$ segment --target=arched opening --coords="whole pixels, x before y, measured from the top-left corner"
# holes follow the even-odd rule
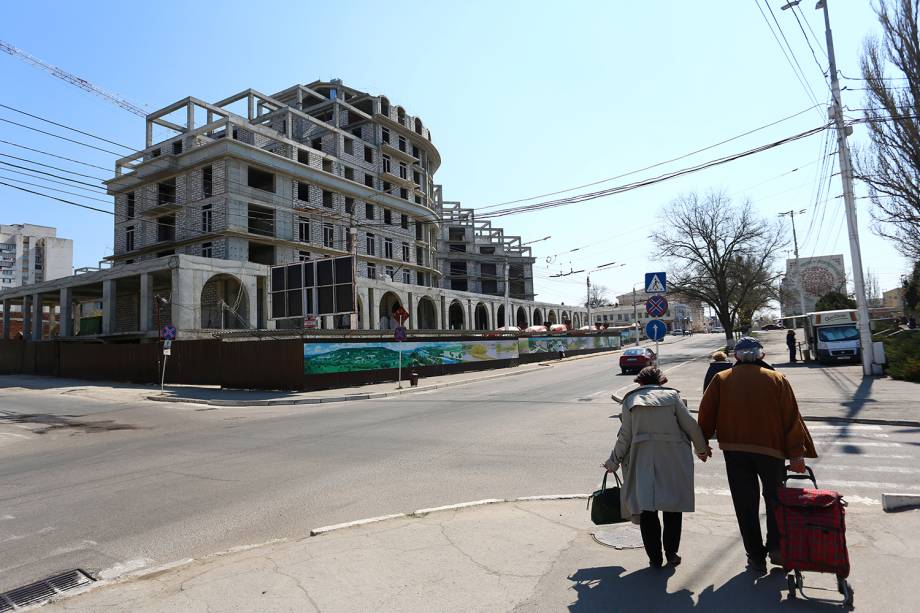
[[[418,329],[423,330],[432,330],[437,329],[436,310],[435,304],[431,298],[427,297],[423,297],[418,300],[417,313]]]
[[[419,118],[415,118],[414,123],[414,128],[415,132],[421,135],[423,132],[423,127],[422,122]]]
[[[402,305],[398,296],[392,292],[386,292],[381,298],[379,305],[378,325],[377,329],[394,329],[399,325],[394,315],[395,311]]]
[[[516,324],[522,331],[528,326],[527,315],[525,310],[523,307],[519,306],[516,313]]]
[[[462,305],[458,300],[454,300],[450,305],[448,312],[449,329],[454,330],[460,330],[464,329],[465,320],[464,315],[464,310]]]
[[[389,100],[384,96],[380,96],[380,114],[385,116],[389,116],[390,112],[390,104]]]
[[[547,323],[550,325],[555,324],[557,323],[557,319],[556,314],[554,310],[549,310],[547,318]]]
[[[573,322],[573,326],[576,330],[577,329],[581,327],[581,315],[578,313],[574,313],[572,318]]]
[[[205,283],[201,293],[201,329],[249,329],[248,307],[249,303],[247,292],[238,278],[228,274],[219,274],[212,277]]]
[[[565,324],[567,327],[572,328],[571,324],[572,324],[570,316],[568,312],[567,311],[563,311],[561,315],[561,323]]]
[[[533,325],[538,326],[543,324],[543,315],[541,309],[534,309],[533,314]]]
[[[487,307],[481,302],[476,305],[474,316],[475,320],[475,330],[489,330],[489,315]]]
[[[401,123],[399,124],[405,125],[405,119],[406,115],[405,110],[400,106],[396,106],[398,122]]]
[[[496,328],[500,328],[506,326],[505,319],[505,309],[504,305],[500,305],[497,310],[496,315]]]

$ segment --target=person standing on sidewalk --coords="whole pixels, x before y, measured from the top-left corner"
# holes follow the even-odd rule
[[[689,444],[691,440],[701,460],[705,461],[711,454],[699,426],[690,414],[678,391],[663,386],[668,380],[657,367],[645,367],[634,380],[641,386],[626,395],[622,402],[621,426],[614,449],[603,466],[610,472],[615,472],[622,464],[624,477],[621,498],[624,516],[631,515],[634,522],[638,519],[645,549],[652,567],[661,567],[665,561],[671,566],[677,566],[682,561],[678,553],[681,534],[682,512],[694,512],[693,459]],[[657,511],[663,511],[663,560],[662,553],[662,528]]]
[[[785,460],[790,459],[789,469],[795,472],[805,472],[805,458],[817,457],[813,442],[799,411],[794,393],[787,379],[763,361],[764,349],[756,338],[744,337],[733,347],[737,363],[730,369],[715,375],[703,396],[698,417],[699,424],[707,441],[716,435],[724,455],[729,486],[740,531],[747,555],[749,569],[766,573],[766,557],[769,552],[771,562],[780,565],[779,534],[774,513],[777,490],[785,474]],[[760,488],[767,508],[767,540],[763,542],[759,516]]]
[[[732,367],[732,364],[728,362],[728,358],[724,351],[717,351],[710,355],[712,361],[704,377],[704,391],[709,385],[712,379],[716,374]]]
[[[791,328],[787,333],[786,339],[786,343],[788,348],[790,357],[789,359],[790,363],[797,363],[796,354],[796,342],[795,331]]]

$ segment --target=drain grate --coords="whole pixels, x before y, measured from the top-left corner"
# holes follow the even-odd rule
[[[4,593],[0,594],[0,613],[17,610],[21,608],[46,602],[55,596],[92,583],[94,579],[85,572],[79,569],[74,569]]]

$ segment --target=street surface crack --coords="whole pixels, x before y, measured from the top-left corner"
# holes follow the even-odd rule
[[[322,613],[318,604],[312,597],[299,578],[291,574],[285,572],[281,570],[277,562],[270,556],[266,555],[265,559],[272,563],[275,573],[288,578],[292,580],[303,594],[314,610],[318,613]]]
[[[441,533],[444,538],[450,545],[454,549],[473,564],[490,575],[501,579],[505,577],[524,578],[538,578],[542,575],[536,574],[518,574],[498,571],[478,561],[460,547],[447,535],[444,524],[439,524],[439,528]]]

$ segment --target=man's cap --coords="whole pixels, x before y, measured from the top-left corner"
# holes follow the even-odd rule
[[[734,349],[736,351],[744,351],[754,349],[763,349],[763,345],[757,339],[752,337],[747,336],[742,338],[735,344]]]

